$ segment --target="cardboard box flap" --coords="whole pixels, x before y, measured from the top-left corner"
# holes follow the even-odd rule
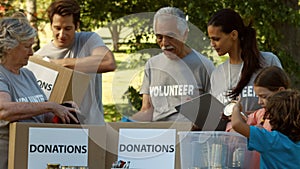
[[[90,79],[89,75],[84,73],[67,68],[41,59],[41,58],[37,56],[33,56],[31,57],[30,57],[29,61],[43,66],[49,68],[58,72],[58,75],[51,93],[49,99],[49,101],[58,102],[56,103],[61,103],[64,101],[72,100],[76,102],[79,106],[84,96],[89,83]],[[35,74],[39,72],[34,72]]]

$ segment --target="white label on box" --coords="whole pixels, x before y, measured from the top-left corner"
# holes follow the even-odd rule
[[[47,168],[47,163],[59,164],[62,166],[88,166],[88,129],[52,128],[44,128],[30,127],[29,130],[28,155],[28,169],[42,169]]]
[[[54,86],[56,79],[58,75],[58,72],[54,70],[41,65],[35,63],[30,61],[28,61],[28,65],[25,67],[27,68],[33,72],[37,79],[37,82],[46,95],[49,100],[49,98],[50,96]]]
[[[118,156],[118,160],[126,161],[126,163],[130,162],[130,168],[147,169],[161,168],[166,169],[174,169],[175,158],[176,138],[176,129],[120,129],[119,134]]]

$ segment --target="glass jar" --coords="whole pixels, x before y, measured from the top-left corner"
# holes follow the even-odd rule
[[[60,169],[60,164],[58,164],[48,163],[47,165],[47,169]]]

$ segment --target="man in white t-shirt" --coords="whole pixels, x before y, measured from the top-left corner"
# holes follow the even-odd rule
[[[115,70],[116,66],[115,60],[112,52],[107,48],[98,34],[93,32],[75,32],[79,28],[80,12],[80,8],[77,2],[73,0],[56,0],[47,9],[48,16],[50,20],[51,28],[53,35],[53,40],[38,50],[35,54],[42,57],[46,56],[50,58],[51,62],[79,71],[90,74],[91,80],[89,86],[81,104],[80,109],[84,116],[84,119],[80,119],[82,124],[103,124],[104,120],[102,102],[102,80],[101,73],[107,72]]]

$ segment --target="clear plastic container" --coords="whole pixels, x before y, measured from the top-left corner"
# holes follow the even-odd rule
[[[181,169],[251,169],[259,167],[259,157],[256,152],[247,150],[247,139],[243,136],[237,133],[230,132],[214,131],[191,131],[187,132],[178,132],[180,141],[180,147]]]

